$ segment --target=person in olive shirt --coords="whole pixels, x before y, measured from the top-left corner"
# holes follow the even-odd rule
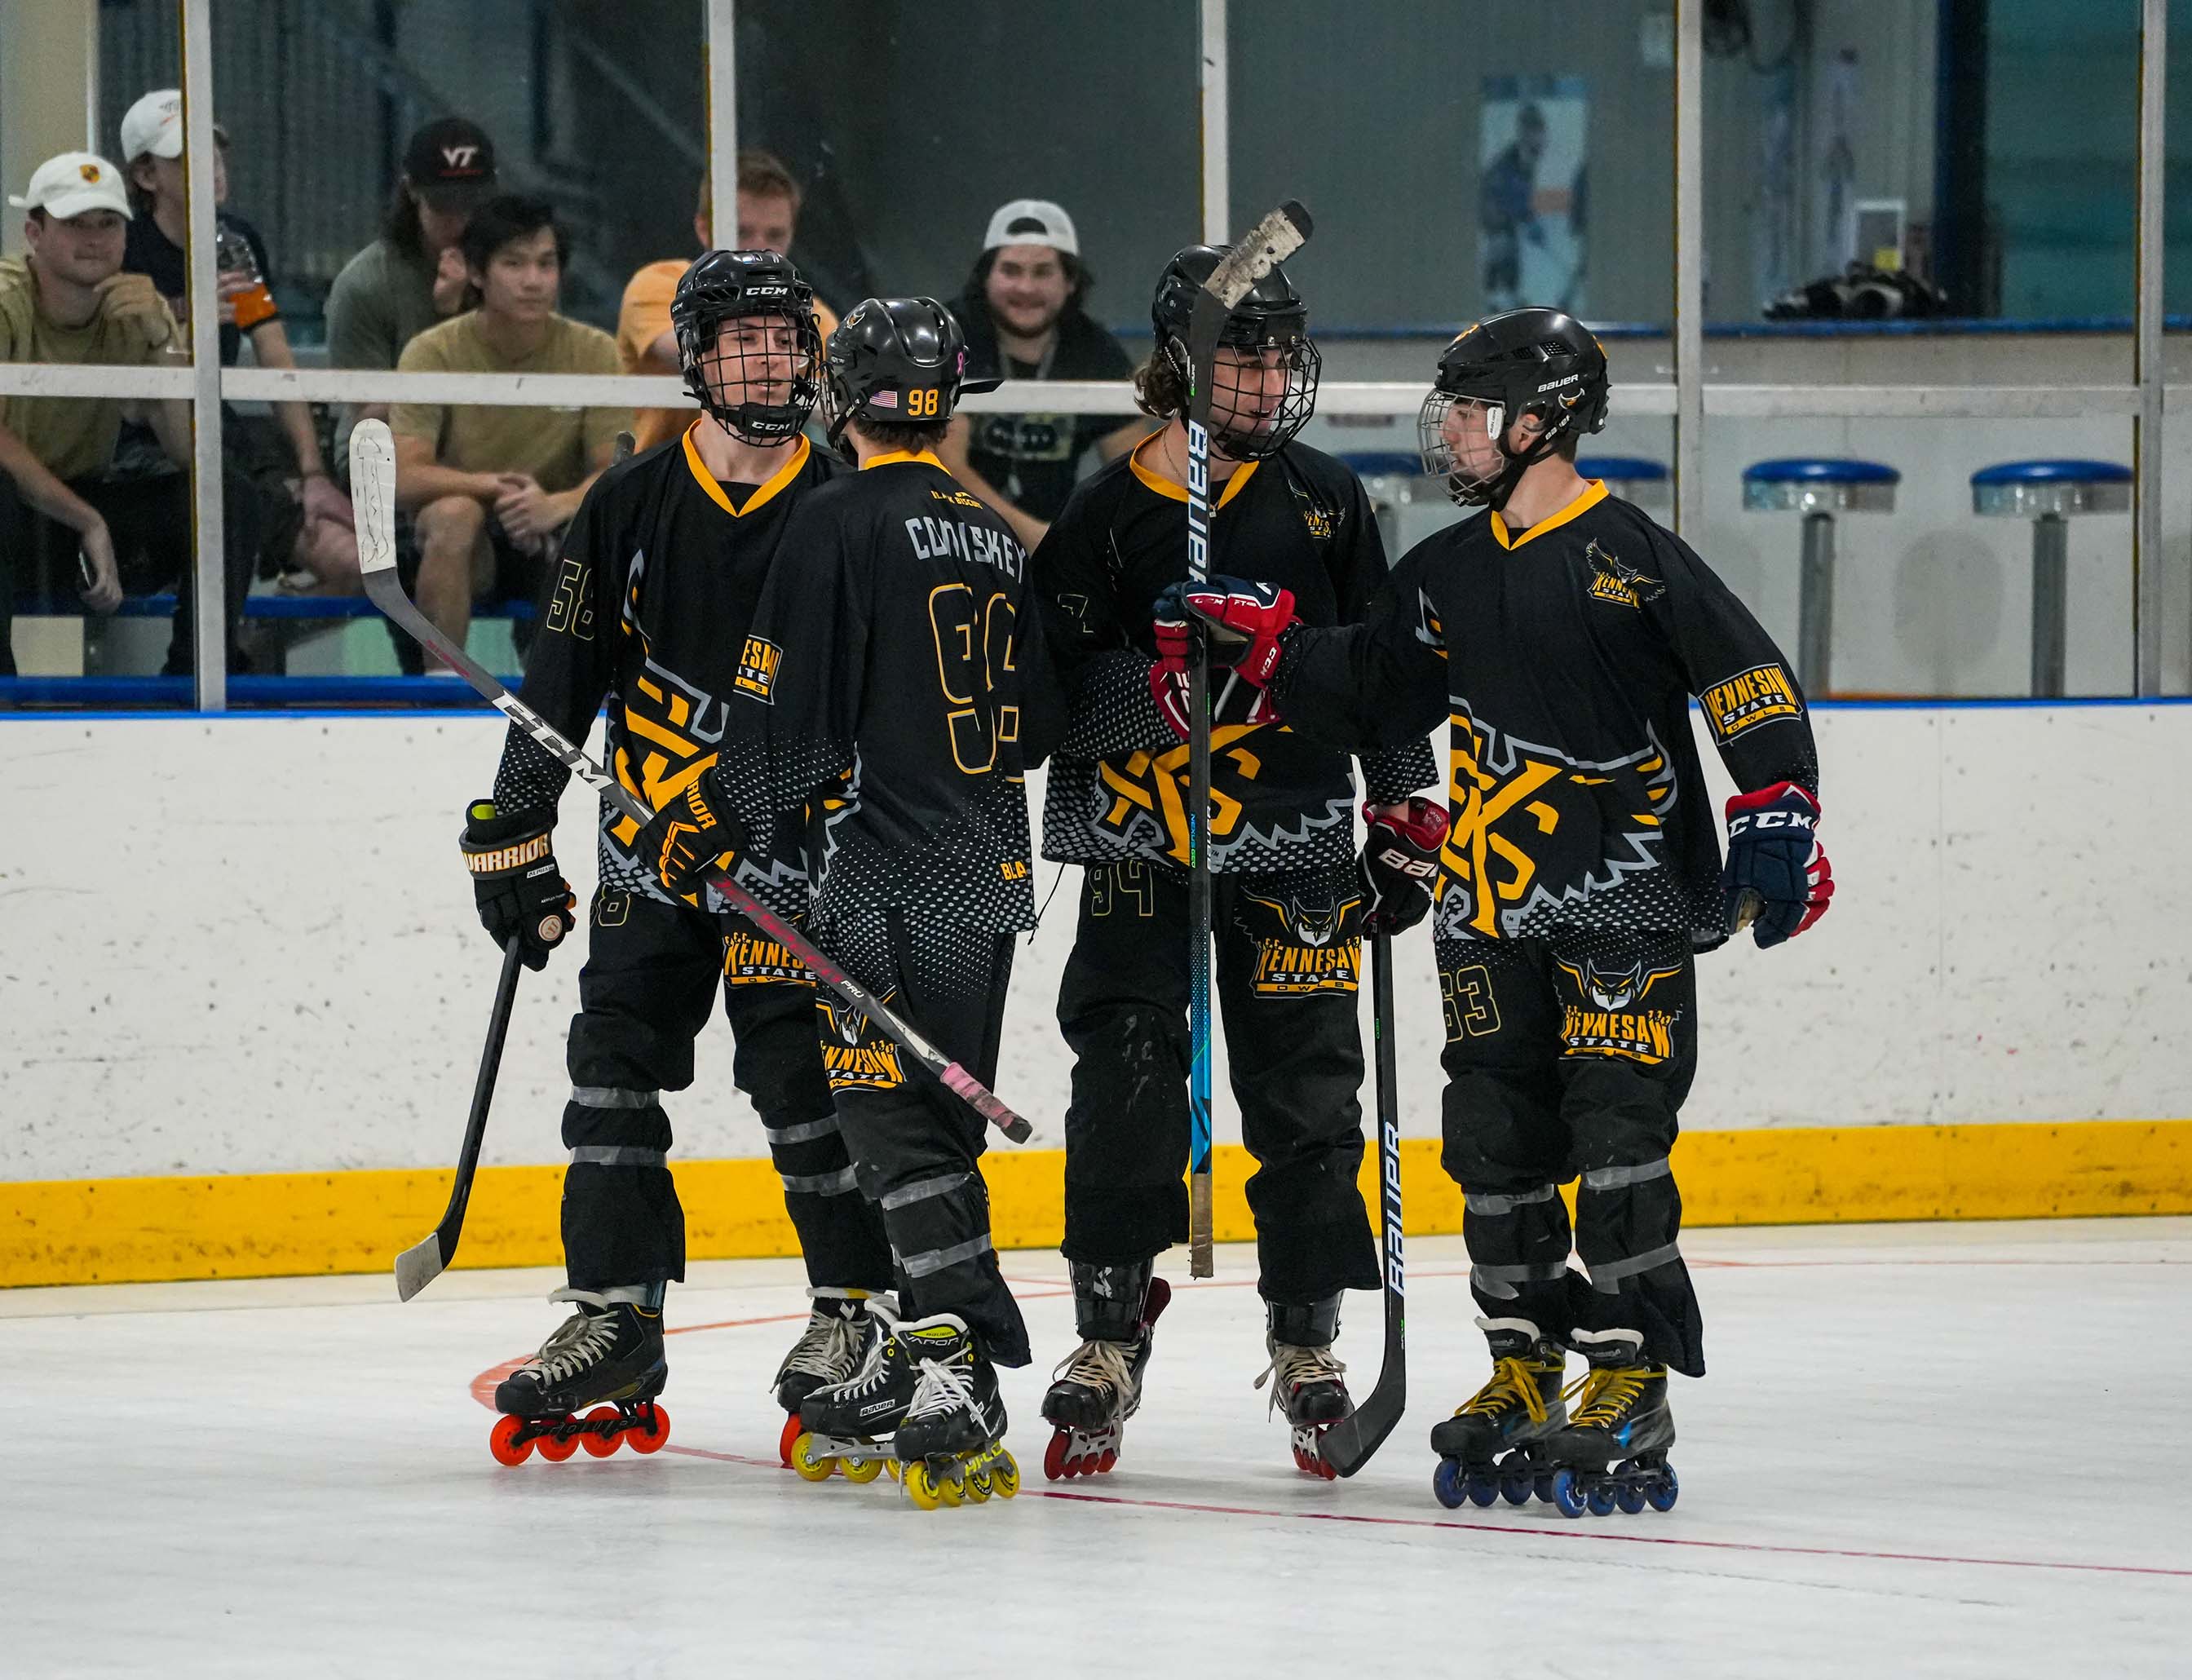
[[[1075,225],[1062,207],[1047,201],[1021,198],[999,208],[991,219],[982,254],[953,310],[968,340],[970,374],[985,380],[1127,380],[1134,363],[1116,339],[1088,315],[1082,306],[1093,279],[1081,257]],[[1105,462],[1118,459],[1152,429],[1148,422],[1091,414],[1030,414],[976,413],[956,419],[939,454],[960,483],[1004,517],[1021,543],[1032,551],[1074,489],[1082,460],[1093,448]]]
[[[613,460],[615,436],[632,426],[631,410],[622,407],[571,408],[397,403],[390,423],[397,442],[397,504],[414,515],[421,556],[416,596],[422,611],[454,642],[465,639],[473,601],[488,595],[536,594],[543,563],[598,475]],[[544,201],[507,195],[488,201],[472,216],[461,243],[477,307],[414,338],[398,363],[400,372],[617,374],[619,370],[616,345],[607,333],[559,315],[556,308],[568,237]]]

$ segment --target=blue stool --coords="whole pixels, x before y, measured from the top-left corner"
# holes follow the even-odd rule
[[[2130,469],[2111,462],[2075,459],[2023,460],[1999,464],[1975,472],[1971,479],[1975,515],[2029,518],[2033,524],[2031,693],[2037,697],[2057,697],[2064,692],[2067,601],[2067,518],[2079,514],[2128,512],[2134,476]]]
[[[1887,466],[1850,458],[1795,458],[1758,461],[1744,472],[1744,506],[1750,511],[1799,511],[1803,517],[1797,669],[1798,680],[1810,697],[1824,694],[1830,683],[1835,513],[1844,511],[1892,511],[1899,472]]]
[[[1401,520],[1403,510],[1415,500],[1417,491],[1425,476],[1420,454],[1401,451],[1364,451],[1344,454],[1338,457],[1361,482],[1383,536],[1389,560],[1398,558],[1402,548]]]
[[[1647,458],[1612,455],[1579,458],[1575,464],[1577,471],[1584,478],[1602,480],[1610,492],[1638,505],[1663,505],[1669,500],[1671,475],[1665,464]]]

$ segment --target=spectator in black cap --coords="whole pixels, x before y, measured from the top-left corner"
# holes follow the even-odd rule
[[[409,340],[465,306],[466,268],[459,244],[476,207],[496,190],[494,146],[482,128],[461,117],[443,117],[426,124],[411,136],[380,237],[348,261],[334,283],[327,304],[329,365],[340,369],[394,369]],[[386,416],[387,404],[360,405],[353,417]]]
[[[1133,363],[1121,344],[1082,307],[1092,283],[1070,217],[1054,202],[1021,198],[1002,205],[991,218],[983,250],[962,296],[952,306],[968,341],[969,376],[1015,380],[1126,380]],[[1098,415],[1031,413],[968,413],[955,418],[939,454],[956,478],[1004,517],[1023,545],[1032,551],[1072,491],[1082,458],[1093,447],[1106,461],[1123,454],[1151,429],[1147,423]]]

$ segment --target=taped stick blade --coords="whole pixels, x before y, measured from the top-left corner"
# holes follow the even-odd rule
[[[392,435],[385,421],[368,418],[353,429],[350,443],[351,490],[361,572],[368,574],[393,571],[397,563],[395,534],[395,461]]]
[[[1236,244],[1205,283],[1205,289],[1230,311],[1276,266],[1291,257],[1306,244],[1311,224],[1308,213],[1298,202],[1290,200],[1266,215]]]

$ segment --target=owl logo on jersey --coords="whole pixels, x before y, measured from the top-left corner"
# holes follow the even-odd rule
[[[1453,709],[1449,807],[1453,819],[1442,849],[1436,934],[1448,939],[1519,938],[1556,917],[1570,917],[1590,899],[1620,888],[1630,877],[1660,867],[1665,815],[1675,808],[1678,792],[1674,760],[1647,727],[1647,746],[1606,762],[1578,760],[1552,748],[1517,740],[1475,718],[1464,702]]]
[[[1680,965],[1656,968],[1647,972],[1641,959],[1624,969],[1601,969],[1595,957],[1587,957],[1582,968],[1556,957],[1556,965],[1572,980],[1578,992],[1603,1010],[1621,1011],[1645,997],[1659,981],[1678,975],[1681,971]]]
[[[1584,557],[1592,567],[1592,580],[1588,591],[1592,598],[1640,610],[1643,603],[1658,599],[1666,592],[1664,580],[1653,577],[1604,550],[1595,539],[1587,543]]]
[[[1310,905],[1293,895],[1269,896],[1242,891],[1242,924],[1259,943],[1251,988],[1257,996],[1298,996],[1331,991],[1353,993],[1358,987],[1361,960],[1361,895],[1353,894]]]

